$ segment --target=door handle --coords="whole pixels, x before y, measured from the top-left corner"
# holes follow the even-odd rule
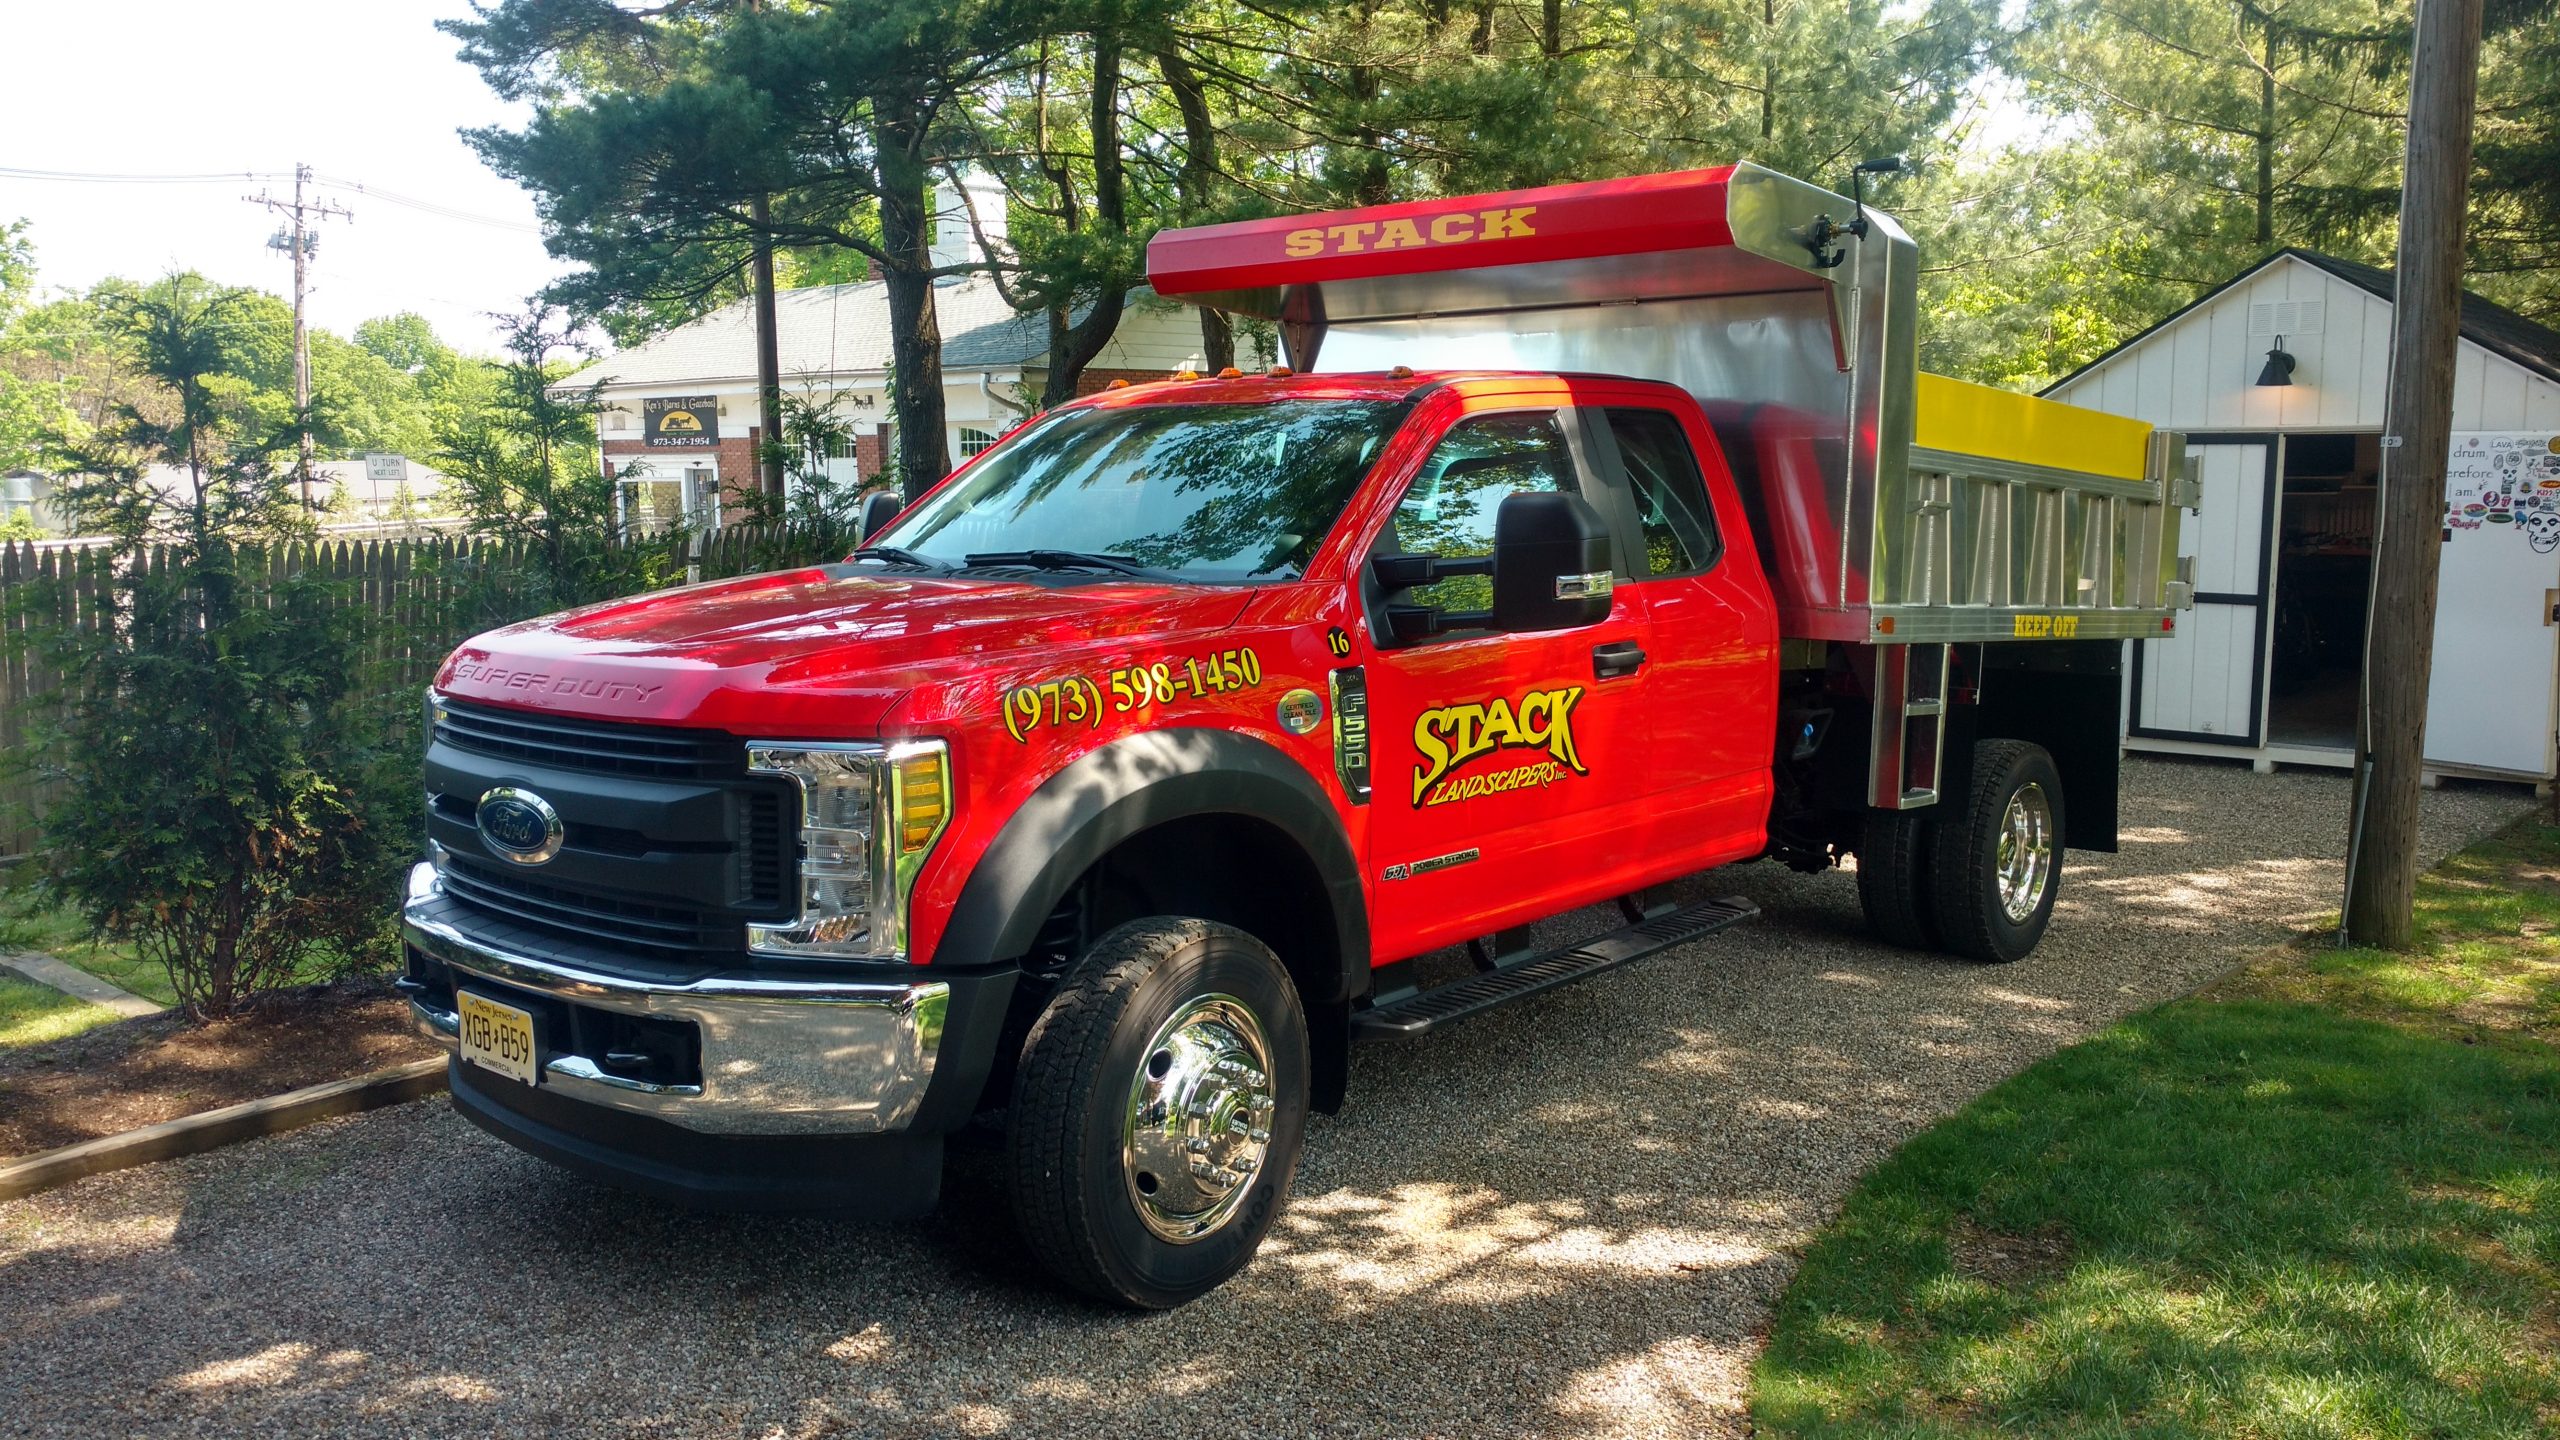
[[[1618,642],[1596,646],[1592,653],[1595,679],[1602,681],[1634,675],[1646,659],[1644,650],[1633,642]]]

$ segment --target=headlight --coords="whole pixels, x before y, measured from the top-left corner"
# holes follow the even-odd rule
[[[749,925],[749,950],[766,955],[856,959],[904,958],[907,945],[907,903],[916,876],[946,824],[951,784],[947,746],[940,741],[908,741],[890,745],[813,742],[759,742],[747,746],[750,773],[786,776],[800,792],[799,914],[794,921]]]

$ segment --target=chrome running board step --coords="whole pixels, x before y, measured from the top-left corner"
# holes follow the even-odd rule
[[[1438,1026],[1597,974],[1758,917],[1758,906],[1743,897],[1726,897],[1690,905],[1625,926],[1568,948],[1531,957],[1458,981],[1392,997],[1351,1015],[1351,1032],[1358,1039],[1418,1036]]]

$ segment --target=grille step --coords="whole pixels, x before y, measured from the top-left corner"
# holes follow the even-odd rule
[[[1401,996],[1353,1014],[1351,1024],[1354,1037],[1365,1039],[1414,1036],[1505,1003],[1539,994],[1759,917],[1755,903],[1737,896],[1697,903],[1620,928],[1574,946],[1524,959],[1472,977]]]

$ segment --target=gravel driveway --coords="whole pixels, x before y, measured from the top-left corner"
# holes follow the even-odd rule
[[[1131,1318],[1066,1301],[1015,1269],[989,1141],[960,1146],[938,1217],[912,1226],[685,1215],[584,1185],[480,1135],[434,1100],[0,1205],[0,1435],[1234,1435],[1683,1436],[1739,1433],[1745,1372],[1797,1245],[1832,1211],[1854,1177],[1904,1138],[2015,1069],[2132,1009],[2184,992],[2337,901],[2344,780],[2204,764],[2128,763],[2124,853],[2073,857],[2052,935],[2024,965],[1990,969],[1884,950],[1861,937],[1853,878],[1753,865],[1694,878],[1683,895],[1747,893],[1767,920],[1431,1038],[1361,1050],[1348,1114],[1315,1124],[1295,1199],[1255,1268],[1174,1315]],[[2427,796],[2429,860],[2512,819],[2528,804],[2514,788],[2458,788]]]

